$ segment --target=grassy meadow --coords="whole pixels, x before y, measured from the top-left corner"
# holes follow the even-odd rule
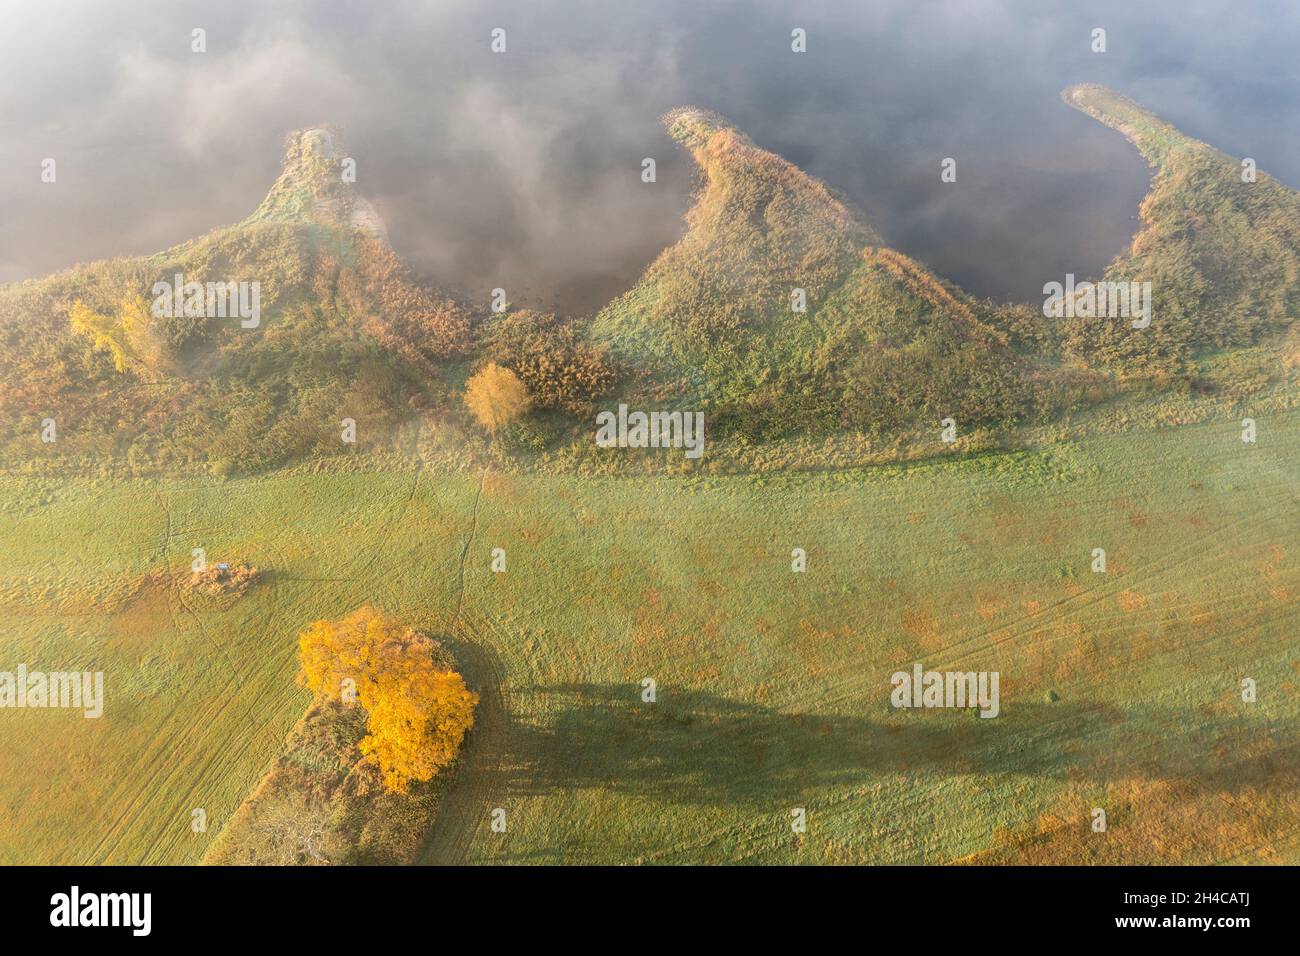
[[[303,468],[251,479],[142,480],[0,478],[0,590],[7,668],[103,670],[106,713],[96,721],[66,710],[9,710],[0,716],[0,863],[195,863],[274,759],[311,697],[295,683],[297,634],[308,622],[372,603],[445,641],[482,699],[478,721],[455,768],[424,858],[429,863],[597,863],[1300,862],[1300,647],[1296,627],[1300,579],[1300,412],[1260,418],[1258,444],[1243,444],[1236,424],[1221,421],[1058,444],[1041,450],[786,477],[608,478],[382,468]],[[999,670],[1002,715],[889,709],[889,675],[918,661],[930,669]],[[261,568],[266,577],[242,597],[199,598],[178,586],[194,549]],[[1242,703],[1241,678],[1258,681],[1258,703]],[[807,549],[807,573],[790,572],[794,547]],[[1107,832],[1091,832],[1091,808],[1107,810]],[[807,833],[790,830],[794,807],[807,808]],[[507,550],[507,572],[490,571],[492,548]],[[1095,547],[1107,549],[1107,573],[1089,570]],[[206,810],[208,832],[191,832],[192,809]],[[656,681],[656,702],[641,702],[642,679]],[[506,832],[492,831],[493,809],[506,810]]]

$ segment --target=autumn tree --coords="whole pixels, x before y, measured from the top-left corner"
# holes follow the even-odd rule
[[[162,351],[153,335],[148,305],[139,294],[120,299],[115,316],[107,316],[96,312],[80,300],[74,302],[69,312],[69,322],[74,333],[90,338],[95,349],[109,351],[118,372],[159,371],[163,363]]]
[[[299,636],[301,671],[298,680],[318,695],[332,700],[347,699],[351,690],[368,713],[367,734],[358,747],[381,771],[386,789],[398,793],[405,792],[412,781],[428,781],[455,758],[466,733],[472,726],[478,695],[468,690],[461,675],[436,661],[440,646],[415,630],[404,627],[375,608],[366,605],[339,621],[318,620]]]
[[[467,381],[465,403],[478,422],[487,430],[492,433],[523,416],[532,405],[526,386],[516,373],[491,361]]]

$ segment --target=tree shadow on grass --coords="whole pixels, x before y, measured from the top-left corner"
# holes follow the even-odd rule
[[[469,687],[480,695],[475,714],[475,724],[466,739],[461,754],[448,774],[450,779],[442,800],[436,825],[432,827],[419,861],[424,864],[458,864],[464,862],[477,828],[491,808],[500,802],[507,744],[513,731],[503,667],[499,657],[489,644],[442,633],[440,640],[455,660]]]
[[[638,685],[568,684],[531,689],[547,698],[549,720],[540,726],[513,726],[507,784],[513,793],[532,796],[587,788],[690,805],[739,804],[765,808],[813,788],[867,786],[897,775],[924,779],[997,774],[1056,778],[1101,784],[1127,779],[1193,779],[1216,790],[1232,791],[1296,778],[1300,760],[1294,727],[1269,726],[1231,714],[1211,720],[1200,714],[1092,703],[1008,703],[996,719],[980,719],[975,711],[878,709],[879,717],[786,713],[697,690],[661,687],[655,703],[642,703]]]

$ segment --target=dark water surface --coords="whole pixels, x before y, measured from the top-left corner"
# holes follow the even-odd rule
[[[1027,0],[943,2],[585,2],[201,3],[10,2],[0,43],[0,282],[41,275],[81,260],[152,252],[247,215],[274,180],[286,130],[324,122],[342,125],[358,165],[358,185],[385,217],[395,246],[430,280],[477,299],[499,284],[518,303],[579,312],[594,310],[629,285],[680,229],[692,182],[692,166],[657,126],[661,112],[687,102],[721,111],[757,140],[830,184],[860,208],[888,242],[980,295],[1038,301],[1045,281],[1096,274],[1131,237],[1150,172],[1125,140],[1059,101],[1060,88],[1080,80],[1107,83],[1228,153],[1249,156],[1289,185],[1300,185],[1300,5],[1292,3],[1070,3]],[[40,162],[47,155],[58,162],[57,184],[40,183]],[[644,156],[658,159],[658,184],[639,181]],[[957,183],[943,184],[938,174],[944,157],[957,159]],[[808,53],[790,52],[790,30],[807,30]],[[493,27],[506,29],[507,53],[488,50]],[[189,51],[194,27],[207,30],[207,53]],[[1094,27],[1107,29],[1107,53],[1089,50]]]

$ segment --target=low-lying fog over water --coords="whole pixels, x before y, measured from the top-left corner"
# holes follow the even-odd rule
[[[153,252],[249,214],[275,179],[287,130],[325,122],[341,126],[358,165],[358,186],[384,216],[394,245],[426,279],[474,299],[501,285],[518,304],[589,313],[623,290],[680,232],[692,185],[692,165],[657,125],[663,111],[686,102],[721,111],[758,142],[824,180],[862,209],[886,241],[978,294],[1040,302],[1043,282],[1098,273],[1131,237],[1150,174],[1122,137],[1063,105],[1058,91],[1073,82],[1104,82],[1225,152],[1249,157],[1292,187],[1300,184],[1300,8],[1289,0],[1213,4],[1171,0],[1082,3],[1029,0],[774,2],[571,0],[286,3],[153,1],[6,2],[0,59],[0,282],[38,276],[83,260]],[[641,183],[641,159],[658,160],[658,183]],[[957,183],[939,181],[943,158],[957,159]],[[57,183],[41,183],[41,161],[56,158]],[[807,31],[807,53],[791,52],[791,29]],[[206,29],[207,53],[191,53],[192,29]],[[1091,32],[1107,30],[1107,53],[1091,52]],[[491,31],[506,30],[506,53],[490,52]]]

